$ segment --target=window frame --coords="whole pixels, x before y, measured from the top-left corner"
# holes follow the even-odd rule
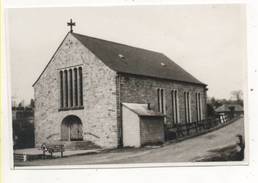
[[[59,74],[58,76],[59,78],[59,91],[60,89],[59,96],[59,107],[58,111],[74,110],[83,109],[84,109],[83,102],[84,104],[83,89],[83,66],[81,65],[75,65],[77,66],[72,66],[59,69],[57,69]]]

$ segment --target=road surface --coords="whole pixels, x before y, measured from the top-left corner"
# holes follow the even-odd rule
[[[78,165],[101,164],[117,164],[130,163],[128,164],[137,163],[161,163],[184,162],[193,162],[203,157],[207,156],[211,150],[218,149],[232,145],[236,144],[237,140],[236,135],[240,134],[244,135],[244,122],[243,117],[229,125],[217,130],[204,135],[199,136],[183,141],[176,143],[166,145],[162,147],[155,148],[151,147],[135,149],[127,149],[115,150],[108,152],[96,154],[88,155],[76,156],[64,158],[60,158],[47,160],[37,160],[25,162],[16,162],[15,164],[18,166],[39,166],[62,165]]]

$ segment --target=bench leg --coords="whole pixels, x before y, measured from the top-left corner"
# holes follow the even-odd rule
[[[61,151],[61,158],[63,158],[63,151]]]

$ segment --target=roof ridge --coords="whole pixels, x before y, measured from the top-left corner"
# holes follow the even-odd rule
[[[71,34],[72,34],[85,37],[97,40],[108,42],[110,43],[119,45],[133,48],[140,49],[145,51],[149,51],[155,53],[160,54],[164,56],[165,56],[163,53],[153,50],[143,48],[135,46],[133,46],[123,43],[116,42],[108,40],[101,38],[94,37],[90,36],[77,33],[72,32]]]

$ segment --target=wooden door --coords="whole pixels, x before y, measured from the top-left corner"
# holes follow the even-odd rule
[[[79,123],[72,123],[70,127],[70,140],[74,141],[78,140],[82,140],[83,138],[82,129],[82,125]]]
[[[68,124],[63,123],[61,126],[61,140],[66,141],[70,140],[70,136],[69,138],[70,134],[69,135],[70,131],[69,133],[70,129],[70,128]]]

